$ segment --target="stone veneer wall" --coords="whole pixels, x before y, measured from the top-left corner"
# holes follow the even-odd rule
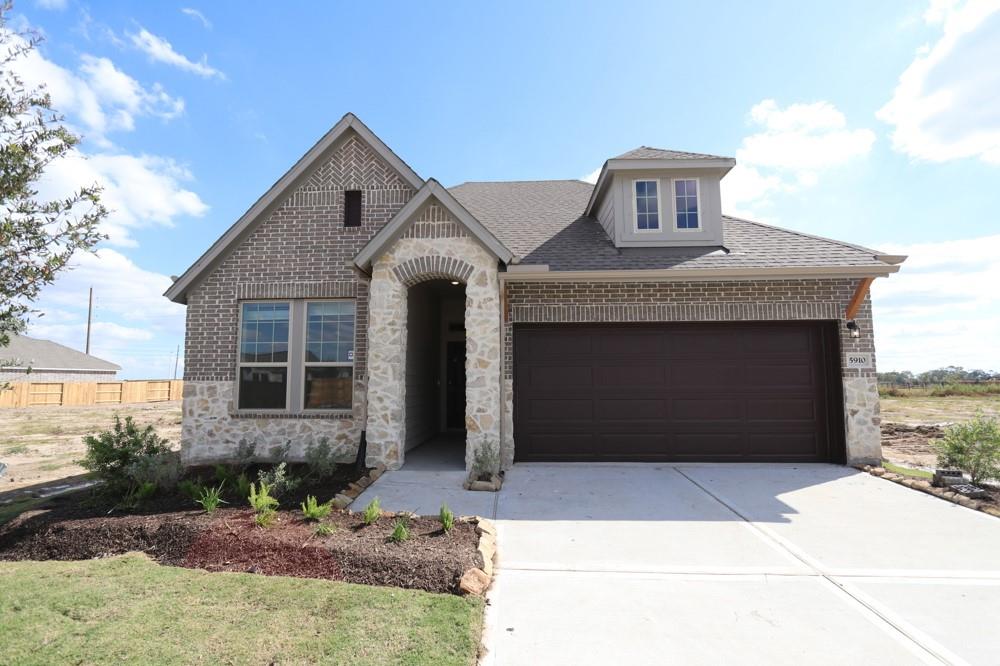
[[[182,452],[186,464],[225,459],[233,454],[240,440],[255,441],[262,452],[292,440],[292,458],[299,457],[305,445],[320,437],[329,437],[342,461],[354,460],[366,415],[368,303],[368,283],[357,278],[352,266],[354,256],[412,197],[415,191],[354,133],[349,133],[261,223],[188,294],[186,326]],[[240,303],[241,299],[353,298],[356,302],[354,389],[353,408],[349,413],[333,416],[239,412],[234,405]],[[344,190],[361,190],[363,203],[361,227],[343,227]]]
[[[791,320],[841,320],[859,281],[855,279],[821,279],[817,280],[640,282],[595,282],[581,283],[559,282],[511,282],[506,284],[506,310],[504,318],[504,393],[502,465],[506,469],[513,463],[515,443],[513,439],[513,325],[518,323],[575,322],[736,321]],[[879,404],[874,363],[874,346],[870,300],[867,296],[856,317],[862,335],[857,339],[850,337],[845,325],[839,326],[842,358],[846,442],[848,463],[879,462],[881,457]],[[846,369],[846,356],[852,353],[872,354],[872,369]]]
[[[367,439],[367,465],[381,463],[392,469],[403,465],[405,434],[405,368],[408,287],[428,279],[455,279],[466,283],[466,463],[469,468],[477,450],[485,444],[500,445],[501,396],[501,349],[499,283],[496,258],[470,237],[439,205],[429,205],[402,235],[373,265],[369,305],[370,331]]]

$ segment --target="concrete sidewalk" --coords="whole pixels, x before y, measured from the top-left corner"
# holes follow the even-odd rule
[[[443,500],[456,512],[496,518],[499,536],[498,573],[489,595],[484,664],[717,664],[1000,663],[1000,633],[989,627],[1000,614],[1000,520],[843,467],[826,465],[518,464],[509,472],[500,494],[460,491],[461,472],[399,471],[386,474],[357,501],[379,494],[385,508],[435,514]]]

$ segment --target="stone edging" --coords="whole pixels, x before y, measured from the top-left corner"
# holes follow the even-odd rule
[[[386,470],[386,466],[379,464],[370,470],[368,474],[349,484],[348,488],[335,496],[332,501],[334,507],[338,509],[345,509],[367,488],[379,478]]]
[[[477,549],[483,560],[482,568],[471,568],[465,571],[460,580],[459,586],[462,593],[470,595],[484,596],[486,591],[491,584],[494,571],[494,560],[496,553],[496,528],[493,522],[485,518],[477,517],[463,520],[476,521],[476,530],[480,537]]]
[[[1000,509],[987,503],[975,500],[945,488],[933,486],[929,481],[922,479],[915,479],[891,472],[883,468],[869,465],[863,465],[855,467],[867,473],[940,498],[980,512],[1000,518]]]

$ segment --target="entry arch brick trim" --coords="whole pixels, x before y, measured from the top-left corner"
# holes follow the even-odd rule
[[[409,287],[425,281],[437,279],[457,280],[466,284],[475,269],[472,265],[457,258],[432,255],[414,258],[403,262],[393,268],[393,272],[396,277],[404,286]]]

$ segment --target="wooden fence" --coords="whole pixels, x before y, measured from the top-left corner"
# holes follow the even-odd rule
[[[25,382],[11,383],[6,390],[0,390],[0,408],[9,408],[54,405],[88,405],[157,402],[182,399],[183,380],[124,380],[122,381],[90,382]]]

